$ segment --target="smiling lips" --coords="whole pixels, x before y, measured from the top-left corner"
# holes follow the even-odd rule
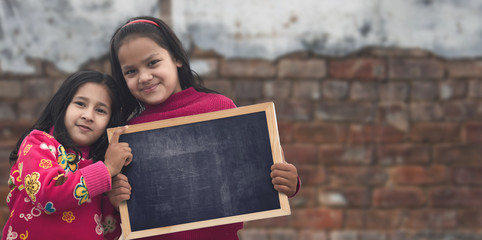
[[[89,127],[85,125],[77,125],[82,132],[86,132],[91,131],[93,130]]]
[[[145,93],[149,93],[153,92],[158,85],[159,84],[153,84],[155,85],[150,85],[145,87],[140,90]]]

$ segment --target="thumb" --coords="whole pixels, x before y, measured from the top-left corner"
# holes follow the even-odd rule
[[[127,124],[126,126],[120,127],[117,128],[114,132],[111,138],[110,143],[110,144],[114,143],[118,143],[119,141],[120,135],[121,135],[125,132],[128,127]]]

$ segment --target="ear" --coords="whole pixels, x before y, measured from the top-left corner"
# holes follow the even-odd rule
[[[178,68],[182,67],[182,63],[180,61],[176,60],[176,65]]]

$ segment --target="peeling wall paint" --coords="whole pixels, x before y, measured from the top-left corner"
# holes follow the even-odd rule
[[[432,51],[443,57],[450,58],[477,57],[482,55],[482,1],[476,0],[459,1],[455,0],[332,0],[305,0],[299,1],[277,0],[246,0],[242,1],[230,0],[210,0],[207,8],[205,1],[184,0],[173,2],[173,21],[175,29],[189,46],[192,42],[203,49],[213,49],[228,57],[244,57],[249,58],[258,57],[272,59],[293,51],[311,51],[328,56],[341,56],[367,46],[389,46],[405,48],[419,48]]]
[[[363,0],[301,0],[297,1],[279,0],[172,0],[171,20],[174,29],[187,48],[194,45],[206,50],[213,50],[228,58],[257,58],[274,59],[285,54],[296,51],[312,51],[319,54],[331,56],[342,56],[367,46],[389,46],[405,48],[419,48],[431,51],[442,57],[451,58],[469,58],[482,56],[482,23],[481,19],[482,1],[476,0]],[[121,1],[117,0],[52,0],[48,1],[26,0],[2,0],[0,4],[0,66],[3,71],[26,73],[35,70],[26,62],[27,58],[37,58],[49,60],[55,63],[59,69],[69,72],[77,70],[79,66],[89,60],[104,56],[108,53],[108,43],[114,30],[129,17],[140,15],[159,15],[159,1],[153,0]]]
[[[0,62],[2,71],[25,73],[31,73],[35,69],[26,62],[27,58],[37,58],[49,60],[55,63],[59,69],[69,72],[76,71],[80,65],[91,59],[95,59],[105,55],[108,51],[110,38],[116,28],[130,17],[140,15],[156,15],[158,11],[156,0],[117,1],[113,0],[51,0],[47,1],[27,0],[1,0],[0,5]]]

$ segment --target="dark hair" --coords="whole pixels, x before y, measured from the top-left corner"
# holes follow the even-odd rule
[[[135,116],[141,113],[143,109],[143,103],[139,102],[130,92],[128,88],[119,63],[118,56],[119,49],[126,39],[130,37],[148,37],[170,53],[171,57],[183,65],[177,68],[181,89],[185,89],[192,87],[198,91],[210,93],[218,93],[203,86],[203,80],[190,67],[188,55],[182,46],[182,44],[171,28],[164,22],[157,18],[146,16],[141,16],[129,19],[126,24],[132,21],[140,19],[149,20],[158,24],[159,26],[150,23],[140,22],[127,25],[123,25],[116,30],[111,39],[110,46],[111,72],[114,78],[119,84],[123,98],[122,107],[124,111],[124,119],[126,120],[131,116]]]
[[[37,129],[48,133],[54,126],[53,137],[66,148],[73,150],[76,154],[76,162],[80,161],[81,154],[77,146],[72,140],[67,131],[64,120],[67,108],[79,88],[86,83],[92,82],[106,85],[112,102],[111,109],[111,117],[107,127],[113,127],[123,124],[121,113],[119,93],[117,84],[110,75],[104,73],[93,71],[80,71],[73,74],[66,79],[52,98],[35,124],[29,130],[28,129],[18,141],[15,148],[11,153],[9,159],[12,165],[18,160],[18,151],[23,140],[31,131]],[[106,131],[96,142],[91,145],[89,156],[94,162],[103,159],[108,145]]]

